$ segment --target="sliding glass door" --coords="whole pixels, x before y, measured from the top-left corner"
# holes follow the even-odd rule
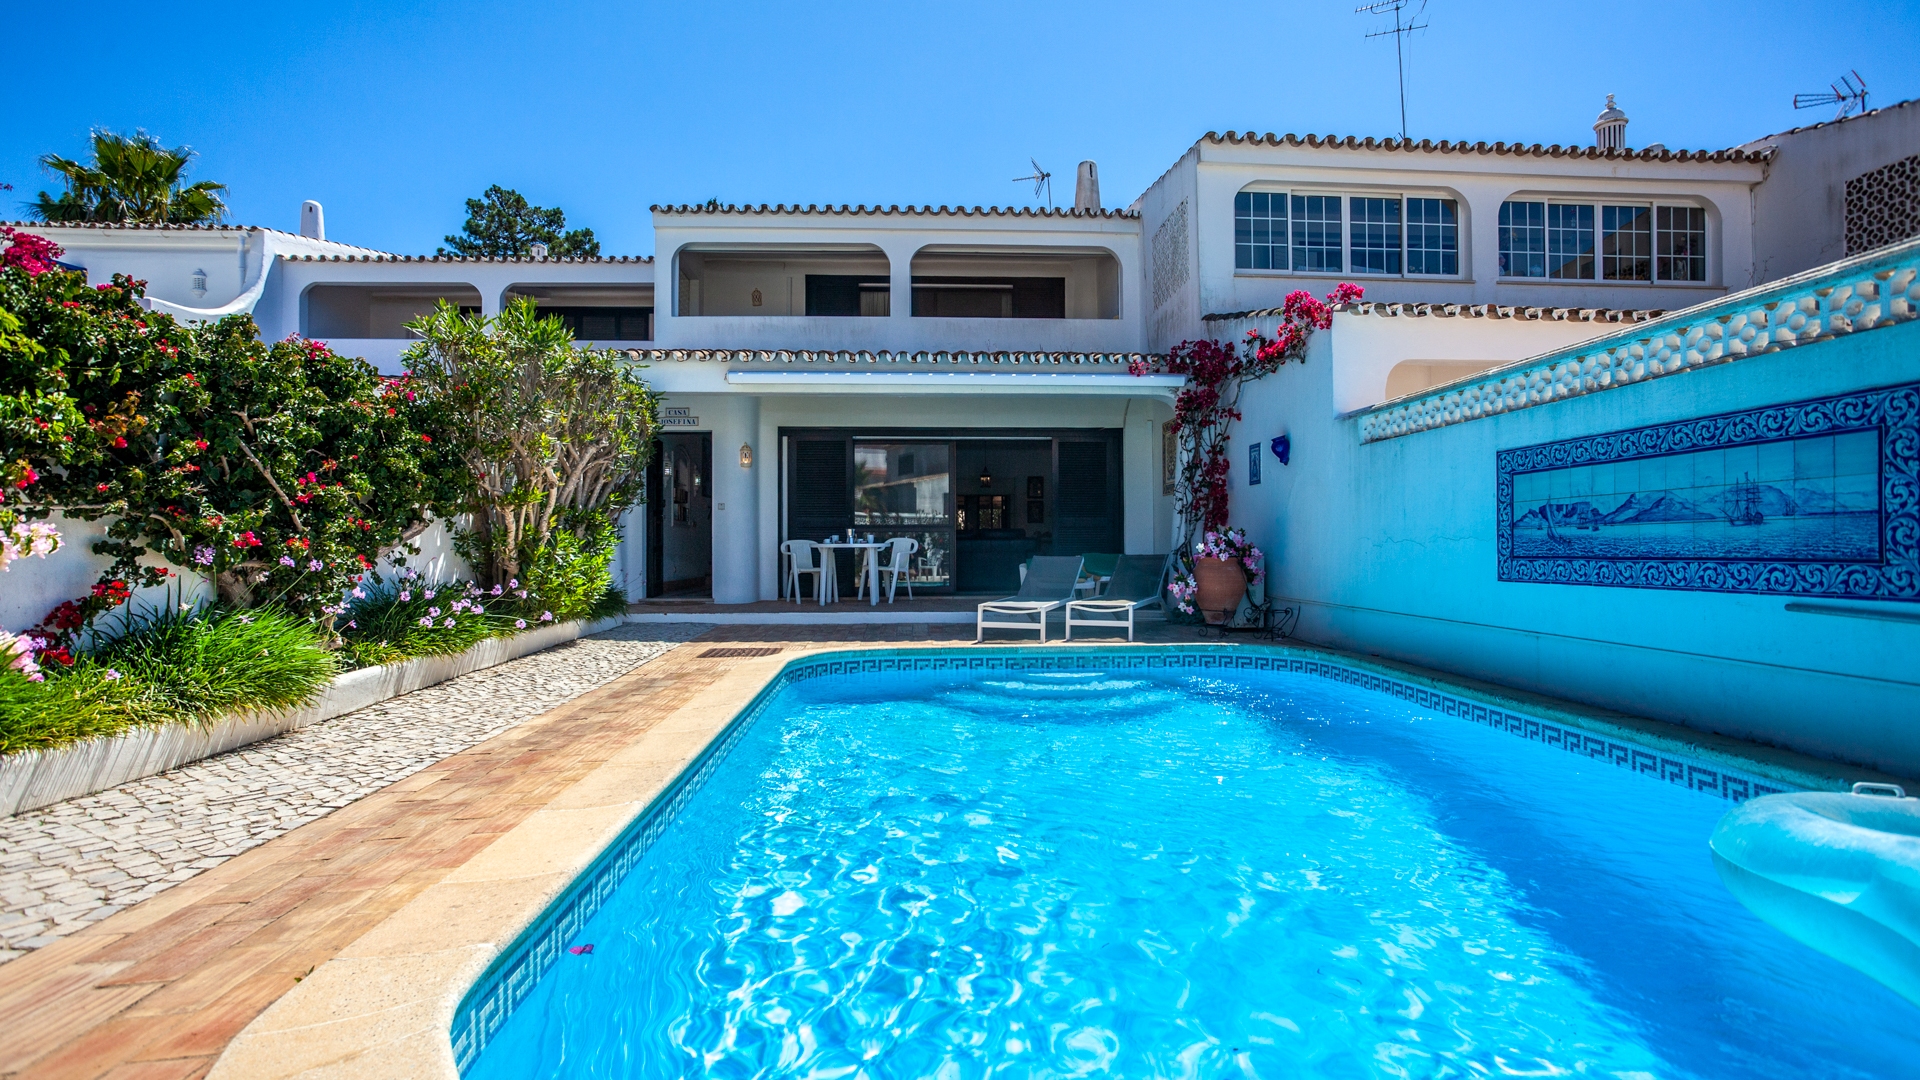
[[[919,542],[907,579],[917,588],[947,591],[953,584],[954,543],[953,446],[947,441],[866,440],[853,440],[854,490],[854,532],[861,535],[871,532],[878,540],[907,536]]]

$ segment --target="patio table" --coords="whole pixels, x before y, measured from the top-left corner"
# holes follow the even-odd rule
[[[840,541],[836,542],[817,542],[817,546],[828,552],[829,571],[821,576],[829,585],[821,590],[822,604],[826,603],[830,594],[833,602],[837,602],[837,566],[831,564],[835,558],[834,551],[839,548],[866,552],[864,568],[857,567],[857,575],[864,570],[871,607],[878,604],[878,551],[888,546],[891,541]]]

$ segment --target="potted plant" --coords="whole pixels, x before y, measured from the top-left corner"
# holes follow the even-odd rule
[[[1262,551],[1248,542],[1243,529],[1229,529],[1224,532],[1207,531],[1193,549],[1193,570],[1170,583],[1169,590],[1181,611],[1192,615],[1197,609],[1208,624],[1220,624],[1229,620],[1238,608],[1250,585],[1260,583],[1264,576]]]

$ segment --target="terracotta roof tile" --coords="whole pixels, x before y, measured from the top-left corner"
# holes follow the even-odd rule
[[[1579,322],[1624,323],[1646,322],[1666,314],[1666,309],[1620,309],[1441,303],[1410,303],[1356,302],[1334,309],[1351,314],[1390,317],[1450,317]],[[1202,315],[1203,321],[1226,321],[1269,318],[1281,315],[1283,308],[1275,307],[1245,311]]]
[[[1209,132],[1201,140],[1218,144],[1283,146],[1398,152],[1411,152],[1624,160],[1689,161],[1725,163],[1765,162],[1772,153],[1770,148],[1735,148],[1711,151],[1614,149],[1589,146],[1572,146],[1495,142],[1480,142],[1361,138],[1351,136],[1242,133],[1230,130],[1224,134]]]
[[[961,216],[1022,217],[1064,219],[1139,219],[1138,211],[1113,209],[1086,211],[1068,208],[1048,209],[1027,207],[933,206],[866,205],[764,204],[703,204],[651,205],[650,210],[655,213],[679,214],[805,215],[860,216]]]
[[[790,365],[828,364],[905,366],[930,368],[964,366],[1050,367],[1128,369],[1136,362],[1155,364],[1165,360],[1164,355],[1143,353],[1080,353],[1032,351],[983,351],[947,350],[936,351],[838,350],[668,349],[622,349],[631,359],[654,363],[679,362],[756,363]]]
[[[621,264],[634,263],[651,264],[655,259],[651,256],[542,257],[466,257],[462,256],[377,254],[363,255],[310,255],[282,253],[279,259],[290,262],[326,262],[476,264]]]

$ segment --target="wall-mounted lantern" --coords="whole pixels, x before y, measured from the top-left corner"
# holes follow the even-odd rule
[[[1282,465],[1287,465],[1290,460],[1290,437],[1286,434],[1271,439],[1270,448],[1274,455]]]
[[[750,469],[753,461],[753,452],[750,445],[743,443],[739,452],[739,463],[741,468],[746,469]]]

